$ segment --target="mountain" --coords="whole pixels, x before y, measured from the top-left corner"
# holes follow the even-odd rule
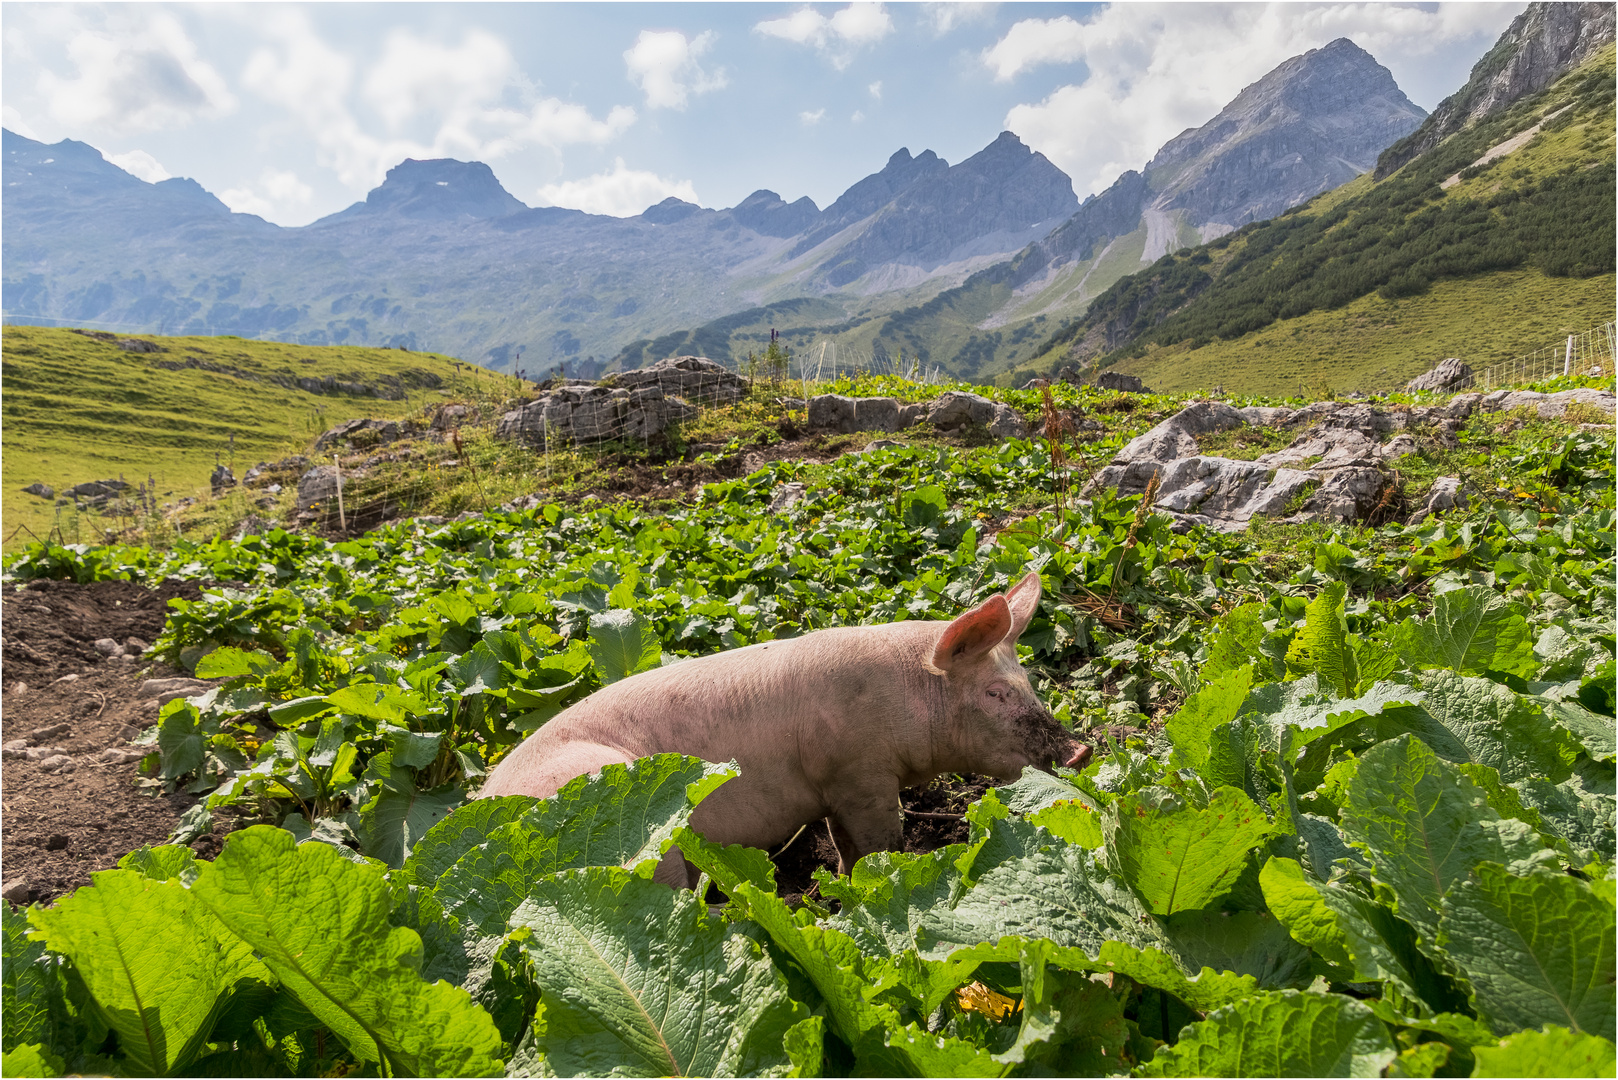
[[[1542,89],[1495,109],[1407,160],[1379,181],[1367,174],[1288,213],[1160,260],[1147,269],[1118,280],[1084,312],[1041,343],[1032,370],[1058,370],[1071,365],[1115,366],[1168,390],[1221,385],[1240,392],[1275,392],[1330,379],[1337,388],[1388,389],[1452,355],[1477,366],[1511,359],[1613,319],[1618,247],[1618,156],[1615,152],[1615,54],[1610,19],[1583,23],[1596,44],[1566,43],[1566,52],[1588,58]],[[1547,52],[1520,37],[1523,25],[1557,28],[1555,18],[1515,22],[1491,55],[1507,44],[1525,55]]]
[[[1466,84],[1456,93],[1443,101],[1415,133],[1388,148],[1379,161],[1374,175],[1378,181],[1466,127],[1496,113],[1529,94],[1544,89],[1565,72],[1584,63],[1604,45],[1614,41],[1615,9],[1610,2],[1538,2],[1530,4],[1512,23],[1488,53],[1474,67]]]
[[[981,152],[954,167],[931,152],[900,151],[823,211],[807,198],[788,204],[772,191],[757,191],[732,209],[713,211],[672,198],[624,220],[555,207],[529,208],[504,189],[486,164],[451,160],[403,161],[363,201],[302,228],[283,228],[231,210],[190,179],[143,182],[104,160],[93,147],[69,140],[50,146],[4,131],[4,314],[10,322],[72,323],[126,330],[267,337],[308,344],[347,343],[433,348],[497,367],[513,368],[519,355],[536,372],[564,362],[574,374],[594,373],[628,342],[790,297],[829,297],[840,317],[948,288],[1046,234],[1078,204],[1066,175],[1007,132]]]
[[[1389,71],[1351,41],[1339,39],[1286,61],[1242,91],[1209,122],[1170,139],[1141,171],[1128,171],[1061,222],[1006,261],[987,266],[959,286],[897,311],[813,324],[789,322],[784,332],[799,350],[828,342],[879,365],[904,355],[962,376],[985,377],[1030,358],[1059,322],[1074,318],[1115,281],[1173,252],[1285,211],[1371,170],[1383,148],[1418,128],[1426,114],[1400,91]],[[679,341],[717,346],[721,327],[736,339],[728,353],[744,353],[763,330],[796,313],[764,306],[750,323],[738,315],[684,333],[632,345],[624,364],[656,345]],[[902,193],[843,252],[853,262],[905,202]],[[950,175],[993,153],[1015,158],[1009,133],[979,156],[948,171]],[[935,168],[912,189],[935,191],[947,177]],[[1026,162],[1031,177],[1022,190],[1037,189],[1039,162]],[[890,169],[918,167],[906,156],[890,162]],[[934,194],[929,206],[948,206],[956,200]],[[911,253],[927,249],[910,240]]]

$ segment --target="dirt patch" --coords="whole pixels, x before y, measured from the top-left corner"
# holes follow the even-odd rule
[[[41,581],[5,595],[0,605],[3,665],[0,669],[0,729],[7,744],[26,740],[32,750],[57,750],[39,761],[10,755],[0,769],[0,886],[12,899],[48,901],[90,882],[90,872],[114,867],[121,856],[146,844],[162,844],[194,797],[181,793],[158,797],[136,787],[138,762],[103,763],[102,751],[123,747],[157,718],[156,699],[140,693],[141,680],[182,674],[161,665],[105,657],[93,647],[97,639],[153,641],[162,630],[168,598],[198,599],[201,591],[195,582],[167,582],[156,590],[118,581],[82,585],[61,581]],[[210,836],[197,842],[211,851]]]
[[[964,817],[965,809],[995,783],[989,778],[972,774],[956,775],[941,776],[924,788],[907,789],[901,793],[901,806],[905,809],[902,850],[909,853],[926,853],[948,845],[968,841],[970,828]],[[825,823],[822,819],[808,825],[796,839],[773,855],[778,893],[790,903],[799,903],[805,895],[815,897],[819,895],[813,872],[822,867],[832,874],[837,870],[837,854]]]

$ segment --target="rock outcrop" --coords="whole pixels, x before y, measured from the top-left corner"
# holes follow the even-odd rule
[[[346,422],[323,433],[313,445],[316,452],[351,445],[359,450],[397,441],[409,432],[398,421],[362,418]]]
[[[1474,67],[1465,86],[1443,101],[1414,133],[1389,147],[1376,162],[1375,177],[1378,181],[1461,130],[1550,85],[1561,74],[1579,65],[1615,38],[1614,6],[1607,2],[1538,2],[1529,4]]]
[[[496,437],[521,443],[537,450],[573,443],[594,443],[612,440],[648,440],[676,422],[695,418],[700,410],[677,396],[666,396],[658,385],[642,385],[634,389],[602,386],[564,386],[544,395],[533,402],[504,414],[496,424]]]
[[[1411,380],[1405,389],[1413,391],[1456,392],[1473,386],[1474,374],[1471,368],[1458,358],[1448,358],[1429,371]]]
[[[1028,426],[1021,414],[1011,407],[968,392],[948,391],[929,403],[901,403],[892,398],[856,398],[831,394],[815,396],[808,401],[807,422],[809,427],[844,433],[901,431],[924,419],[938,429],[948,431],[978,425],[1000,438],[1023,438],[1028,434]]]
[[[1196,402],[1129,442],[1096,477],[1092,489],[1115,488],[1120,495],[1142,494],[1156,477],[1154,509],[1172,514],[1180,530],[1197,523],[1224,532],[1241,531],[1254,517],[1265,516],[1289,522],[1387,520],[1396,515],[1397,501],[1388,497],[1394,480],[1389,466],[1418,447],[1407,429],[1417,425],[1441,442],[1453,445],[1455,433],[1471,413],[1530,407],[1544,418],[1560,418],[1575,403],[1611,414],[1616,410],[1613,392],[1577,389],[1553,394],[1503,390],[1488,395],[1460,394],[1443,404],[1398,410],[1327,401],[1300,409],[1251,407],[1239,410],[1219,402]],[[1202,454],[1197,439],[1249,424],[1298,432],[1288,446],[1249,461]],[[1457,483],[1436,483],[1412,520],[1467,504]]]
[[[655,387],[666,397],[677,397],[704,405],[721,405],[732,404],[742,399],[747,391],[747,382],[737,373],[705,357],[693,356],[678,356],[664,359],[647,367],[618,373],[608,377],[612,387],[633,390]]]

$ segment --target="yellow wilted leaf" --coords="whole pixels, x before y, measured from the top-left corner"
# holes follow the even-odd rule
[[[960,988],[957,992],[957,997],[960,1008],[964,1011],[977,1011],[990,1018],[997,1021],[1022,1008],[1022,1002],[998,993],[980,982],[974,982]]]

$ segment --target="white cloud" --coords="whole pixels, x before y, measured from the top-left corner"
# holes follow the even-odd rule
[[[873,98],[881,100],[883,83],[879,80],[871,83],[868,87],[869,93]]]
[[[865,115],[862,110],[857,110],[851,115],[850,120],[851,123],[861,123],[865,119]]]
[[[858,48],[878,42],[893,30],[893,23],[883,4],[856,2],[838,10],[828,17],[812,7],[804,7],[786,16],[760,22],[754,26],[755,32],[816,48],[840,71],[849,64]]]
[[[996,5],[992,3],[974,2],[930,2],[920,5],[933,24],[935,34],[942,36],[959,25],[985,19],[991,16]]]
[[[821,108],[813,111],[803,111],[799,113],[799,122],[805,126],[812,126],[821,122],[824,118],[826,114],[826,108]]]
[[[360,192],[381,182],[387,169],[407,157],[494,160],[523,146],[538,145],[556,149],[578,143],[602,145],[620,136],[637,119],[634,108],[617,105],[601,120],[583,106],[553,98],[523,100],[525,87],[503,42],[484,32],[471,29],[455,47],[399,31],[389,37],[382,56],[365,75],[362,95],[382,119],[386,137],[368,131],[349,105],[356,65],[350,57],[324,42],[300,11],[282,8],[263,20],[257,32],[265,43],[250,58],[243,71],[242,84],[260,96],[287,109],[298,128],[316,142],[318,163],[334,170],[343,185]]]
[[[686,109],[689,97],[725,87],[728,83],[724,70],[719,68],[711,76],[698,64],[698,58],[709,49],[716,37],[710,30],[688,40],[682,32],[642,30],[631,48],[623,54],[631,81],[643,90],[648,108]]]
[[[182,127],[197,118],[223,117],[236,109],[237,101],[216,69],[198,56],[196,47],[177,20],[164,12],[141,18],[146,13],[132,6],[106,16],[101,26],[79,24],[71,30],[64,49],[78,72],[68,78],[48,70],[41,72],[37,85],[50,116],[65,125],[120,134]]]
[[[313,198],[313,189],[292,172],[266,169],[256,184],[247,187],[227,189],[219,193],[219,197],[233,212],[254,214],[279,223],[298,219],[309,207]]]
[[[591,213],[622,217],[634,216],[671,196],[693,203],[700,203],[690,180],[674,180],[658,176],[654,172],[628,169],[621,157],[616,159],[613,169],[579,180],[564,181],[539,187],[536,192],[536,205],[569,207]]]
[[[1000,81],[1042,64],[1083,62],[1087,70],[1081,81],[1060,87],[1040,102],[1014,105],[1004,124],[1069,174],[1080,197],[1105,188],[1124,170],[1141,168],[1160,146],[1182,130],[1204,124],[1243,89],[1288,58],[1346,36],[1384,63],[1429,54],[1448,42],[1503,28],[1519,8],[1505,4],[1451,4],[1432,10],[1383,4],[1174,4],[1121,3],[1101,10],[1083,23],[1066,16],[1020,21],[980,57]]]
[[[137,149],[124,154],[106,156],[107,161],[142,180],[155,184],[172,176],[150,153]]]

